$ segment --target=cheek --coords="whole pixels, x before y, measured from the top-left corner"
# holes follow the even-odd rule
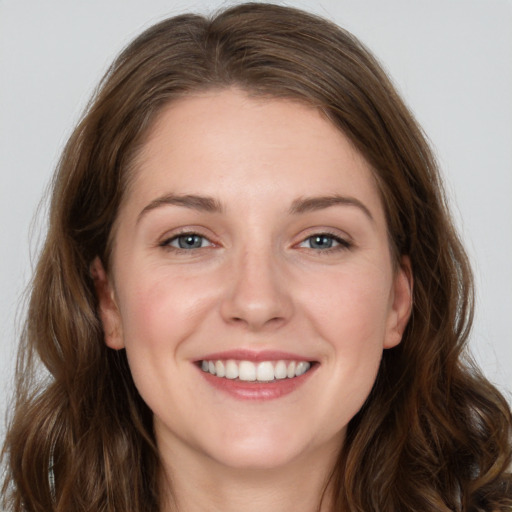
[[[378,371],[383,351],[391,305],[390,295],[391,279],[386,271],[363,269],[329,276],[311,295],[308,304],[304,309],[317,334],[328,347],[328,364],[332,365],[332,370],[336,376],[336,392],[342,393],[344,397],[353,397],[355,409],[361,405],[370,391]]]
[[[165,385],[166,381],[176,390],[183,390],[183,381],[178,379],[178,370],[190,371],[184,363],[184,348],[197,326],[199,317],[203,315],[208,297],[201,294],[197,284],[192,278],[188,279],[184,276],[178,277],[166,269],[150,269],[144,271],[140,269],[137,273],[126,277],[119,293],[119,302],[125,348],[133,379],[142,397],[154,412],[160,411],[163,403],[173,408],[178,408],[180,404]]]
[[[183,356],[182,343],[190,339],[207,316],[214,312],[220,283],[216,272],[193,272],[182,269],[178,272],[172,266],[147,266],[137,265],[138,271],[124,276],[122,289],[119,294],[119,301],[125,345],[128,353],[154,359],[157,364],[163,355],[174,357]]]
[[[306,284],[309,293],[303,295],[305,305],[304,309],[316,326],[318,330],[324,334],[336,348],[345,349],[353,348],[357,350],[373,344],[380,344],[385,335],[387,322],[391,304],[391,279],[389,273],[380,269],[353,268],[342,272],[333,272],[325,275],[319,281],[318,276],[314,283]]]
[[[172,348],[187,328],[187,318],[192,319],[200,301],[193,291],[193,287],[184,281],[179,282],[179,290],[177,281],[165,279],[146,279],[141,275],[139,279],[132,281],[124,297],[120,297],[120,308],[126,347],[130,350],[134,350],[138,347],[152,349],[167,347]]]
[[[326,439],[342,431],[363,405],[373,387],[382,356],[387,321],[390,305],[390,275],[385,270],[369,266],[354,266],[350,268],[322,273],[317,272],[307,280],[307,274],[303,274],[300,288],[296,290],[300,309],[299,313],[305,320],[302,325],[309,338],[313,337],[323,356],[323,371],[317,374],[322,392],[315,395],[313,408],[320,412],[315,420],[321,436]]]

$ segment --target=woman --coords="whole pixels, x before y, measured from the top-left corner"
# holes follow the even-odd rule
[[[262,510],[507,510],[511,505],[511,414],[504,399],[463,356],[473,312],[471,272],[447,211],[435,163],[421,131],[372,56],[350,35],[330,23],[294,9],[248,3],[228,10],[211,19],[188,15],[169,19],[144,32],[116,60],[64,151],[54,183],[48,235],[35,276],[20,366],[17,404],[4,451],[8,465],[4,505],[9,510],[81,511]],[[39,358],[51,373],[43,385],[29,379]]]

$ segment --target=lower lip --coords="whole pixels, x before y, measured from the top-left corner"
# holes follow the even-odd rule
[[[277,399],[289,394],[296,390],[306,382],[319,365],[314,364],[306,373],[298,377],[281,379],[270,382],[248,381],[242,381],[235,379],[220,378],[200,369],[199,370],[209,384],[239,400],[257,400],[261,401]]]

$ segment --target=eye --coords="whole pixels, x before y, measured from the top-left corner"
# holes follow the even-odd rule
[[[212,246],[212,242],[205,237],[201,235],[194,233],[184,233],[168,239],[164,241],[161,245],[165,247],[170,247],[172,248],[186,250],[197,249],[205,247]]]
[[[341,249],[345,249],[350,248],[351,244],[347,241],[341,238],[331,234],[327,233],[319,233],[308,237],[302,242],[298,245],[300,247],[317,250]]]

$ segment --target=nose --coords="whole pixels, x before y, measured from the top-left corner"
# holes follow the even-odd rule
[[[262,251],[246,251],[233,261],[226,284],[225,292],[221,306],[221,314],[224,320],[231,324],[238,324],[251,331],[274,329],[287,323],[293,313],[293,304],[289,288],[290,280],[287,280],[284,270],[275,257],[261,250]]]

